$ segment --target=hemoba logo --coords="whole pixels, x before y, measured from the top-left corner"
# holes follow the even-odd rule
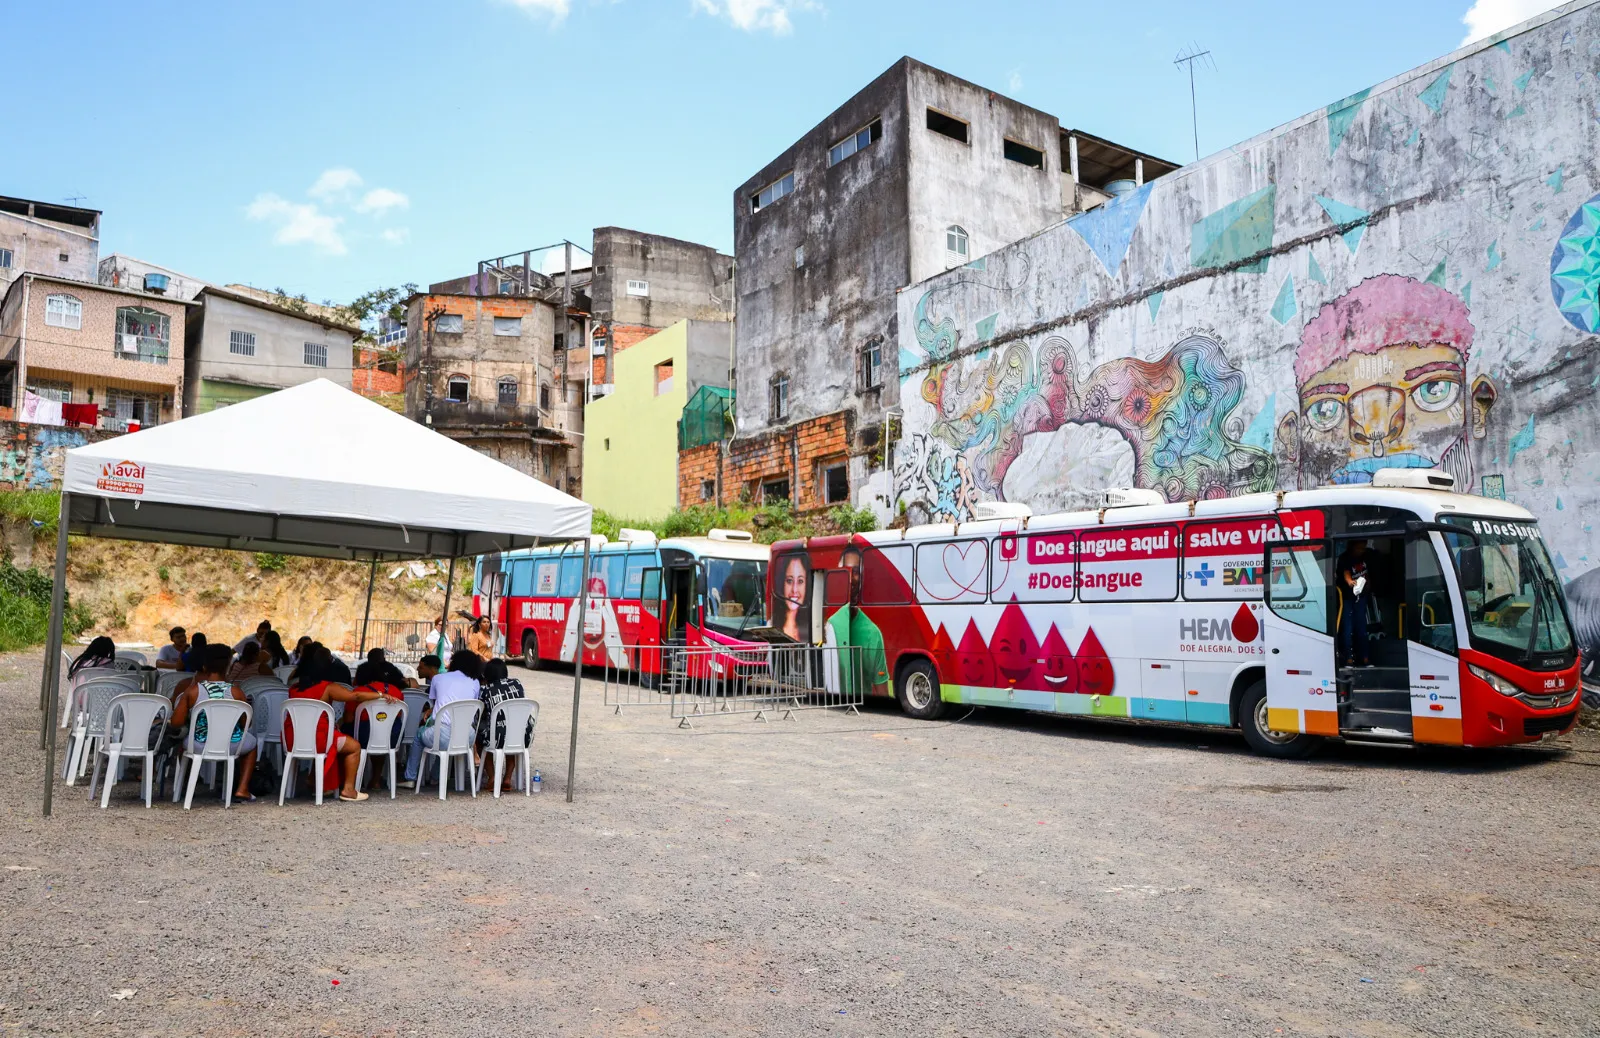
[[[143,495],[146,471],[144,466],[128,460],[117,462],[107,462],[102,465],[100,477],[96,480],[96,489],[109,492]]]
[[[1249,604],[1241,604],[1231,618],[1210,617],[1179,618],[1180,652],[1260,655],[1261,648],[1255,644],[1261,633],[1261,626]]]

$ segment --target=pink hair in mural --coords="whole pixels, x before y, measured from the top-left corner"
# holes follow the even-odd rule
[[[1323,306],[1316,317],[1306,324],[1295,364],[1296,383],[1304,385],[1311,376],[1352,353],[1376,354],[1390,345],[1431,343],[1454,347],[1465,364],[1475,334],[1466,304],[1447,290],[1400,275],[1386,274],[1366,279],[1344,296]]]

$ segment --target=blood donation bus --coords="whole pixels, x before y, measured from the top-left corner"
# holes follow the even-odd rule
[[[1239,728],[1255,750],[1274,756],[1303,756],[1324,736],[1372,742],[1490,746],[1531,741],[1570,729],[1577,718],[1580,662],[1563,593],[1533,514],[1504,501],[1453,493],[1453,478],[1438,470],[1384,469],[1369,484],[1168,504],[1150,490],[1107,491],[1099,510],[1037,516],[1015,504],[980,505],[974,521],[774,544],[769,588],[774,626],[803,641],[864,645],[877,695],[895,695],[906,714],[939,717],[950,704],[971,704],[1090,716]],[[1358,570],[1367,579],[1358,599],[1339,589]],[[1349,628],[1349,660],[1338,659],[1338,636]]]
[[[651,648],[726,646],[730,651],[761,646],[746,633],[765,626],[764,595],[768,549],[743,532],[713,530],[705,537],[658,539],[646,531],[622,530],[616,543],[599,536],[592,539],[588,610],[582,624],[583,663],[661,673],[661,653]],[[578,608],[583,564],[583,544],[481,555],[475,566],[473,615],[492,617],[498,650],[519,653],[527,667],[535,668],[545,661],[573,661],[579,636]]]

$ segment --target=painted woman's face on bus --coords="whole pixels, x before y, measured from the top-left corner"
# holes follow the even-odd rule
[[[804,563],[797,557],[791,557],[785,565],[781,590],[781,595],[792,611],[797,611],[803,606],[806,592],[806,577]]]

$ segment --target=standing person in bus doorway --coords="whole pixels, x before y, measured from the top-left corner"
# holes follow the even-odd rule
[[[862,552],[854,546],[847,546],[840,555],[840,565],[849,575],[849,604],[836,610],[826,623],[830,640],[838,646],[849,647],[854,658],[841,667],[841,673],[851,676],[844,692],[852,695],[859,689],[862,695],[888,695],[888,679],[883,637],[880,630],[861,608],[864,569]]]
[[[1370,667],[1365,594],[1368,582],[1368,546],[1365,540],[1359,539],[1352,542],[1335,563],[1340,594],[1340,608],[1337,631],[1340,666]]]
[[[777,595],[773,612],[773,625],[792,641],[806,643],[810,641],[809,593],[810,577],[810,562],[804,554],[794,553],[783,558],[778,574]]]

